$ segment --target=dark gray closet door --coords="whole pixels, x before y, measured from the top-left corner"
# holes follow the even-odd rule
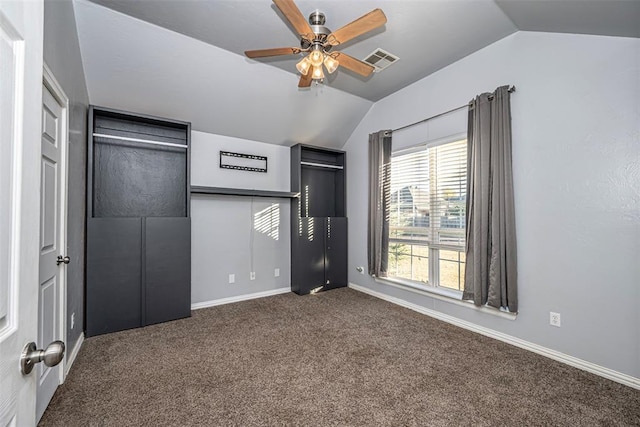
[[[191,295],[190,290],[190,235],[190,218],[150,217],[146,219],[145,236],[145,278],[144,282],[146,299],[145,324],[151,324],[190,316]]]
[[[326,282],[325,289],[330,289],[347,286],[348,269],[347,259],[348,255],[347,250],[347,218],[343,217],[331,217],[326,219],[326,245],[325,276]]]
[[[86,293],[86,336],[92,336],[141,326],[141,230],[141,218],[88,218],[87,224],[88,234],[91,238],[87,240],[87,282],[90,286]]]
[[[302,217],[300,221],[298,229],[294,231],[295,245],[295,258],[293,258],[291,267],[292,273],[292,291],[301,294],[306,294],[315,289],[325,286],[325,271],[324,263],[325,253],[324,224],[324,218],[306,217]]]

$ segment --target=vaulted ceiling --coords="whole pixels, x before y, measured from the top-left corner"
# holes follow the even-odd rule
[[[640,1],[574,0],[539,1],[535,0],[429,0],[425,1],[373,0],[300,0],[296,2],[305,16],[318,9],[327,16],[326,26],[334,30],[375,8],[381,8],[388,18],[386,25],[340,46],[342,51],[362,60],[378,47],[399,57],[398,61],[383,71],[364,78],[341,68],[322,83],[303,90],[297,87],[298,77],[295,65],[300,56],[250,60],[242,55],[245,50],[299,45],[299,40],[282,14],[269,0],[173,0],[151,1],[112,0],[75,0],[74,5],[90,100],[94,104],[191,121],[196,130],[283,145],[300,142],[340,148],[374,102],[508,35],[520,30],[576,33],[640,37]]]

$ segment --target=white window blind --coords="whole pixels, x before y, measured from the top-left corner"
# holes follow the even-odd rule
[[[388,251],[389,257],[389,276],[409,280],[436,287],[443,287],[458,291],[463,287],[465,258],[464,253],[466,218],[466,200],[467,144],[465,140],[430,146],[421,146],[392,155],[391,167],[389,208],[390,234]]]
[[[464,250],[466,215],[465,217],[466,194],[467,145],[466,139],[433,147],[423,147],[404,154],[400,154],[392,156],[390,194],[390,237],[395,243],[422,244],[434,248],[442,248],[456,250]]]
[[[391,168],[391,180],[390,188],[391,192],[390,203],[390,238],[408,243],[420,242],[427,244],[431,242],[429,223],[430,199],[429,192],[430,188],[429,159],[427,148],[423,148],[418,151],[392,157]]]
[[[466,217],[465,212],[466,207],[467,167],[467,142],[463,140],[427,149],[431,153],[430,158],[432,165],[432,177],[435,181],[434,190],[431,194],[431,208],[434,213],[432,227],[438,231],[437,241],[433,243],[441,247],[452,246],[458,249],[464,249]]]

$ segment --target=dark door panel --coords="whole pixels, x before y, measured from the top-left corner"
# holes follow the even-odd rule
[[[299,219],[298,228],[295,235],[293,237],[296,241],[294,246],[296,253],[292,260],[291,271],[292,269],[292,290],[299,294],[307,294],[315,289],[323,287],[325,283],[324,248],[324,218],[306,217]]]
[[[181,217],[175,218],[161,217],[163,218],[146,218],[145,236],[145,303],[146,325],[190,316],[191,297],[190,292],[190,235],[190,218]]]
[[[347,270],[348,266],[347,259],[347,217],[331,217],[326,219],[326,246],[325,275],[326,280],[325,289],[330,289],[347,286]]]
[[[87,279],[86,302],[86,329],[87,337],[141,326],[141,218],[88,218],[87,228],[90,238],[87,242]]]

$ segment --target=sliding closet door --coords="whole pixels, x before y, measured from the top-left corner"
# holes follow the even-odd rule
[[[326,219],[326,247],[325,270],[325,276],[326,280],[325,289],[329,289],[347,286],[348,269],[347,256],[347,218],[343,217],[331,217]]]
[[[315,289],[322,288],[325,284],[324,258],[325,254],[324,225],[324,218],[304,217],[298,220],[298,228],[292,238],[292,250],[296,254],[292,259],[291,272],[292,270],[292,291],[301,294],[307,294]]]
[[[141,218],[89,218],[87,222],[87,233],[90,237],[87,241],[87,284],[89,284],[86,295],[86,329],[87,337],[141,326],[141,292],[140,283],[142,271],[141,266]]]
[[[190,256],[190,218],[146,218],[145,235],[145,277],[144,281],[145,303],[145,324],[159,323],[167,320],[186,317],[190,315],[190,271],[191,267]]]

